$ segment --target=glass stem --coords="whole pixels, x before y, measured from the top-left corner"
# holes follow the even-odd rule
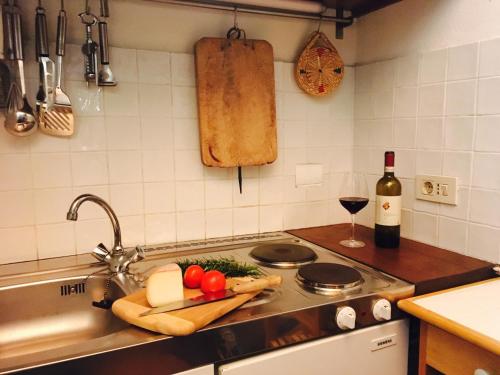
[[[355,240],[354,236],[355,230],[355,215],[353,214],[351,214],[351,240],[353,241]]]

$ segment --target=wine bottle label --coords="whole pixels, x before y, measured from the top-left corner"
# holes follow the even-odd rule
[[[376,195],[376,212],[375,223],[379,225],[391,226],[395,226],[400,225],[401,221],[401,196],[386,196]]]

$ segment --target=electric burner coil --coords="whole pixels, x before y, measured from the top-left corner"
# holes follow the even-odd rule
[[[279,244],[274,244],[258,246],[253,249],[252,250],[249,255],[259,263],[265,266],[276,268],[295,268],[312,263],[317,259],[316,253],[308,247],[302,245],[278,243]]]
[[[296,280],[303,288],[318,294],[328,295],[332,295],[357,289],[362,285],[364,281],[360,272],[353,268],[348,266],[336,263],[315,263],[300,267],[296,275]]]

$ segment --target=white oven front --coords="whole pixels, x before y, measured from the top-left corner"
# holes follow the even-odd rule
[[[409,324],[407,320],[398,320],[354,331],[281,349],[222,365],[218,369],[218,375],[262,375],[266,374],[307,375],[407,375]]]

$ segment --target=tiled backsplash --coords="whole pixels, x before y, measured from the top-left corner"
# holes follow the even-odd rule
[[[383,151],[392,148],[396,150],[396,173],[403,183],[403,205],[402,232],[403,236],[494,262],[500,262],[500,38],[430,52],[417,56],[410,56],[356,67],[355,92],[354,169],[368,173],[372,200],[374,185],[383,170]],[[458,177],[458,206],[452,206],[414,200],[414,178],[416,174],[446,175]],[[363,223],[373,226],[373,203],[359,215]]]
[[[235,170],[202,167],[199,153],[195,79],[192,55],[142,50],[111,48],[112,67],[120,85],[97,90],[92,84],[88,89],[83,79],[80,46],[68,45],[64,65],[65,81],[63,87],[71,97],[76,115],[76,134],[68,139],[51,137],[38,133],[26,138],[15,138],[0,129],[0,237],[2,241],[0,263],[5,263],[69,255],[90,251],[99,242],[111,243],[111,226],[103,210],[91,203],[85,203],[80,210],[78,222],[65,221],[66,213],[72,200],[81,193],[93,193],[107,200],[117,213],[121,224],[124,245],[129,246],[280,230],[346,221],[347,217],[335,198],[339,172],[352,169],[354,81],[353,69],[347,68],[343,84],[337,92],[326,98],[312,98],[298,90],[293,77],[293,64],[276,62],[275,66],[278,127],[278,160],[271,165],[243,168],[243,195],[239,194]],[[323,165],[323,182],[321,186],[295,187],[295,165],[316,162]],[[26,66],[31,104],[37,87],[38,67],[32,61]]]
[[[376,181],[382,173],[383,150],[396,149],[396,172],[403,183],[403,236],[495,262],[500,262],[500,70],[500,38],[357,67],[355,80],[353,68],[346,68],[346,76],[340,89],[328,98],[312,98],[298,90],[293,77],[293,64],[281,62],[275,64],[279,156],[276,162],[267,166],[243,168],[243,195],[239,194],[235,170],[203,167],[200,161],[193,56],[166,52],[111,48],[112,68],[120,83],[116,88],[96,89],[83,83],[80,46],[68,45],[65,60],[65,90],[70,94],[76,113],[76,134],[68,139],[51,137],[38,133],[27,138],[16,138],[0,130],[0,234],[4,249],[0,254],[0,264],[87,252],[99,242],[111,243],[111,227],[103,211],[93,204],[83,204],[77,223],[65,221],[66,211],[73,198],[82,193],[94,193],[109,201],[119,216],[125,245],[148,244],[288,229],[348,221],[348,216],[335,200],[340,173],[351,168],[368,173],[372,200]],[[416,174],[451,175],[459,178],[458,205],[454,207],[414,200],[414,178]],[[295,187],[295,166],[303,163],[317,163],[323,166],[322,186]],[[28,86],[32,104],[37,85],[38,67],[30,61],[27,65]],[[373,226],[373,203],[359,214],[360,223]]]

